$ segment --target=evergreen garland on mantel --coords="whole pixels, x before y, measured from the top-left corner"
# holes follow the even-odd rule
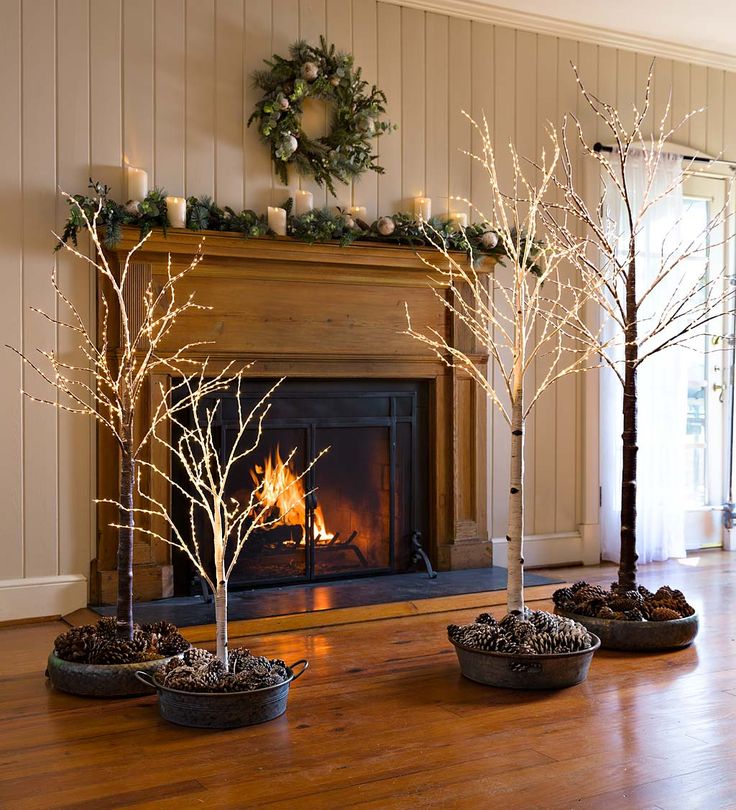
[[[434,217],[424,224],[407,214],[401,213],[381,218],[369,225],[339,209],[336,213],[328,209],[316,209],[297,216],[291,215],[292,201],[290,197],[283,205],[287,212],[287,235],[308,244],[336,242],[342,247],[357,241],[421,247],[434,247],[443,239],[450,250],[465,251],[474,262],[484,256],[494,256],[501,261],[506,254],[503,243],[499,240],[495,231],[489,223],[474,223],[461,230],[449,218]],[[104,246],[112,248],[121,240],[123,226],[139,227],[141,239],[156,227],[161,227],[165,235],[168,228],[166,193],[163,189],[153,189],[142,202],[122,204],[110,199],[108,186],[90,179],[89,188],[95,195],[77,195],[73,197],[90,220],[100,206],[99,225],[105,228]],[[275,236],[268,226],[267,216],[248,209],[237,212],[229,207],[219,208],[209,196],[193,197],[187,199],[187,229],[194,231],[209,230],[241,234],[245,237]],[[70,202],[70,212],[56,250],[69,240],[76,246],[79,232],[87,227],[79,208]],[[541,272],[535,263],[529,269],[537,273]],[[532,260],[539,256],[539,250],[532,250]]]

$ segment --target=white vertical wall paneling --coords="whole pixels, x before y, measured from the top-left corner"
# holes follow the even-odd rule
[[[353,22],[352,31],[353,44],[352,49],[356,66],[362,69],[362,78],[371,86],[375,85],[383,90],[378,81],[377,40],[377,5],[375,0],[353,0],[352,15]],[[367,172],[353,182],[353,205],[366,207],[368,220],[372,222],[378,215],[377,205],[378,197],[378,178],[375,172]],[[384,140],[398,139],[398,133],[389,134],[377,140],[376,147],[380,165]]]
[[[494,70],[493,51],[487,44],[493,41],[494,26],[473,21],[471,25],[471,73],[470,77],[471,105],[469,112],[473,120],[470,132],[470,150],[473,155],[482,156],[482,134],[485,130],[486,122],[491,133],[494,120]],[[493,461],[489,470],[487,506],[489,519],[489,533],[493,536],[504,536],[506,532],[502,514],[496,515],[494,495],[498,480],[508,480],[507,461],[496,454],[494,427],[496,418],[490,408],[487,418],[489,444]],[[470,219],[482,218],[493,220],[487,174],[478,161],[470,159],[470,199],[474,208]],[[494,374],[494,368],[489,368],[489,378]]]
[[[122,200],[126,192],[121,169],[122,159],[122,24],[121,0],[98,0],[90,5],[90,147],[91,173],[93,177],[109,185],[115,198]]]
[[[736,74],[732,73],[726,73],[724,83],[724,133],[723,137],[724,141],[723,147],[724,151],[724,157],[728,159],[733,159],[736,154]]]
[[[626,128],[630,127],[634,117],[633,106],[637,97],[636,66],[636,54],[627,51],[617,50],[617,97],[616,101],[620,116]]]
[[[669,128],[672,123],[671,96],[672,84],[672,60],[663,58],[656,60],[654,67],[654,101],[652,114],[653,116],[653,126],[658,129],[667,110],[668,101],[670,104],[670,108],[665,121],[665,129]]]
[[[556,523],[556,456],[557,452],[556,413],[557,392],[554,387],[540,397],[535,407],[535,439],[533,463],[535,471],[534,508],[534,532],[538,534],[554,532]],[[558,72],[559,58],[557,38],[539,35],[538,39],[537,68],[537,140],[540,145],[544,142],[547,121],[558,126],[563,111],[558,103]],[[541,379],[548,367],[548,359],[539,356],[536,361],[536,378]]]
[[[352,45],[352,3],[347,0],[326,0],[326,36],[328,43],[334,44],[337,51],[350,52]],[[332,206],[336,205],[345,208],[351,206],[352,194],[352,181],[345,183],[337,181],[335,185],[335,196],[327,192],[328,204]],[[327,116],[329,126],[331,118],[331,113],[328,109]]]
[[[425,71],[425,14],[415,9],[401,8],[401,45],[402,109],[401,131],[402,151],[401,182],[401,210],[412,211],[413,198],[426,193],[426,120],[425,116],[426,104],[424,77]]]
[[[471,22],[450,17],[448,36],[448,133],[449,140],[448,155],[448,180],[450,196],[468,197],[471,189],[471,159],[463,152],[469,152],[471,147],[471,125],[466,116],[472,112],[471,37]],[[450,203],[456,210],[468,212],[468,206],[456,200]]]
[[[598,94],[602,101],[611,104],[617,103],[618,76],[617,51],[607,47],[598,47],[598,77],[596,86],[591,85],[584,75],[582,78],[588,89],[592,90],[597,86]],[[608,145],[612,145],[611,133],[599,119],[597,119],[598,139]]]
[[[87,0],[66,0],[57,16],[57,182],[61,189],[74,190],[83,188],[87,179],[90,160],[89,149],[89,25]],[[93,533],[93,485],[90,474],[94,421],[86,416],[59,411],[59,468],[68,472],[59,476],[59,574],[76,573],[85,570],[88,560],[86,543],[67,542],[73,538],[87,538]],[[60,285],[71,301],[78,302],[77,308],[85,323],[94,328],[91,310],[90,286],[90,270],[68,255],[59,252],[57,262]],[[79,350],[79,342],[71,331],[60,329],[57,334],[60,357],[80,367],[86,365],[84,356]],[[57,233],[61,232],[68,210],[66,202],[57,194]],[[69,310],[60,309],[60,317],[66,321],[70,315]],[[83,376],[87,383],[91,383],[90,374]],[[66,92],[67,87],[74,87],[75,93]]]
[[[184,196],[186,111],[185,85],[186,65],[185,30],[185,0],[157,0],[154,9],[155,50],[154,57],[154,148],[155,184],[173,196]]]
[[[56,303],[49,276],[53,265],[51,229],[55,220],[56,186],[56,118],[55,113],[56,59],[55,4],[52,0],[22,4],[22,68],[23,86],[22,109],[23,144],[22,161],[23,185],[22,195],[23,217],[23,350],[30,354],[37,349],[55,349],[56,337],[54,328],[39,315],[27,310],[32,305],[54,315]],[[26,400],[24,404],[24,443],[25,576],[52,576],[58,574],[58,415],[47,406]],[[54,391],[39,379],[30,368],[24,369],[24,388],[34,395],[55,399]]]
[[[471,74],[470,79],[472,108],[470,113],[477,127],[484,128],[484,120],[488,122],[489,131],[493,133],[494,111],[494,69],[493,52],[488,43],[493,41],[494,26],[483,23],[471,22]],[[491,220],[490,198],[487,175],[478,161],[471,160],[471,187],[470,198],[477,211],[476,216],[483,216]],[[482,139],[476,126],[471,126],[471,152],[479,157],[482,152]]]
[[[272,0],[271,54],[285,55],[290,45],[294,43],[299,37],[299,0]],[[271,177],[273,204],[280,205],[290,196],[289,185],[296,187],[299,178],[290,174],[288,183],[284,185],[274,172]],[[260,67],[264,67],[261,63]]]
[[[448,91],[448,18],[442,15],[426,14],[426,45],[425,52],[426,68],[425,72],[426,120],[425,194],[433,200],[433,215],[441,215],[457,208],[449,201],[448,178],[448,142],[449,138]]]
[[[244,205],[243,142],[244,113],[243,106],[243,44],[244,40],[243,23],[243,0],[215,0],[215,198],[219,206],[230,206],[238,212]]]
[[[271,57],[271,0],[246,0],[245,5],[244,45],[245,65],[244,105],[246,124],[261,94],[253,86],[251,78],[253,71],[263,68],[263,60]],[[256,123],[244,129],[243,138],[245,203],[246,207],[263,212],[271,202],[271,182],[272,168],[269,150],[262,144]]]
[[[187,196],[214,195],[215,189],[215,27],[214,0],[187,0],[186,11],[186,83],[185,192]]]
[[[493,33],[493,43],[494,111],[490,123],[495,150],[499,184],[501,189],[512,190],[513,172],[511,167],[510,146],[515,140],[515,115],[517,99],[514,84],[506,78],[515,73],[516,47],[516,30],[495,26]],[[510,429],[502,415],[495,407],[491,409],[493,443],[491,449],[492,457],[497,458],[500,466],[493,478],[493,500],[492,504],[494,536],[505,535],[508,519],[509,479],[509,464],[511,445]],[[493,370],[496,391],[501,395],[500,400],[510,408],[507,397],[503,395],[503,380],[497,369]],[[504,304],[502,297],[496,293],[495,304]],[[510,307],[506,314],[511,319],[513,315]],[[504,274],[503,267],[496,272]]]
[[[0,188],[7,202],[0,220],[0,244],[2,248],[3,276],[3,294],[0,298],[0,345],[21,346],[24,315],[22,292],[22,256],[23,234],[22,230],[21,115],[21,0],[0,0],[0,13],[4,22],[0,29],[0,70],[4,78],[0,85],[0,104],[5,116],[0,132]],[[22,364],[17,356],[6,350],[0,353],[0,378],[4,382],[0,401],[0,442],[6,461],[0,468],[0,488],[4,521],[3,553],[0,557],[0,579],[21,578],[24,574],[23,501],[23,404],[19,393],[22,383]]]
[[[320,35],[325,35],[327,25],[325,0],[299,0],[299,32],[300,38],[314,45],[318,44]],[[317,132],[326,132],[329,120],[328,111],[325,104],[315,100],[307,100],[305,104],[303,122],[306,131],[310,133],[310,119],[314,121],[313,126]],[[315,207],[322,207],[326,205],[327,199],[327,192],[325,188],[320,186],[312,179],[308,177],[299,177],[295,173],[290,178],[290,185],[294,188],[299,186],[303,189],[313,193]]]
[[[556,444],[555,497],[556,506],[555,521],[555,532],[564,532],[577,523],[577,502],[576,471],[580,455],[578,428],[579,422],[578,395],[579,374],[561,378],[555,385]],[[578,43],[562,38],[558,43],[558,105],[561,113],[578,110],[578,91],[571,65],[578,62]],[[582,178],[580,159],[575,157],[575,168],[577,178]]]
[[[399,126],[399,130],[386,135],[381,139],[379,149],[380,161],[386,172],[378,177],[378,215],[389,214],[398,209],[401,196],[402,158],[402,141],[405,136],[405,123],[402,118],[401,43],[402,18],[400,8],[392,4],[379,3],[377,17],[378,59],[378,86],[387,94],[387,119]]]
[[[132,165],[146,169],[149,173],[149,181],[155,177],[154,152],[154,63],[154,6],[147,0],[125,0],[123,8],[123,150],[125,159]]]
[[[515,64],[515,90],[517,101],[515,108],[515,132],[514,143],[521,157],[536,161],[542,152],[537,140],[537,34],[519,31],[516,35]],[[525,440],[525,487],[524,492],[525,526],[527,533],[534,534],[534,513],[535,467],[534,463],[536,435],[534,411],[527,420]],[[525,382],[530,393],[534,390],[536,382],[535,368],[531,368],[526,377]],[[535,171],[528,166],[524,168],[533,179]]]
[[[716,156],[723,154],[724,98],[724,71],[708,68],[707,73],[707,99],[706,122],[706,140],[705,151],[709,154]]]
[[[708,114],[707,69],[703,66],[693,65],[690,69],[690,103],[693,110],[697,109],[702,111],[695,115],[690,121],[690,128],[689,145],[694,149],[703,152],[707,151],[707,124]]]
[[[673,102],[672,106],[673,126],[679,127],[673,139],[682,144],[691,144],[691,131],[692,119],[680,125],[685,117],[694,109],[691,103],[690,80],[690,66],[679,62],[673,62],[672,87]]]

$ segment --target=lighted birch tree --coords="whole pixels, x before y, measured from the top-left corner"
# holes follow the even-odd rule
[[[559,196],[544,200],[540,206],[549,241],[557,250],[568,251],[584,286],[612,329],[612,337],[604,346],[600,330],[592,330],[581,317],[575,325],[578,339],[594,350],[621,384],[623,417],[619,589],[632,592],[637,586],[637,537],[638,373],[654,355],[676,346],[692,347],[694,338],[706,338],[734,306],[734,290],[725,268],[711,267],[706,277],[687,268],[687,260],[720,241],[726,214],[725,207],[715,212],[700,232],[685,239],[679,239],[680,221],[671,224],[656,255],[647,254],[646,262],[654,262],[654,270],[642,279],[641,266],[645,258],[639,237],[654,206],[683,185],[685,170],[663,188],[655,188],[655,179],[668,143],[683,124],[700,111],[693,111],[671,127],[669,102],[660,121],[654,123],[654,135],[645,134],[651,106],[653,65],[647,80],[641,108],[634,106],[632,123],[626,126],[617,107],[601,100],[586,89],[574,67],[579,92],[612,142],[613,151],[607,154],[590,141],[576,115],[567,116],[559,133],[551,134],[560,154],[560,171],[554,180]],[[600,195],[587,201],[575,170],[577,154],[597,165],[602,179]],[[634,194],[630,168],[635,155],[644,157],[644,179],[639,181],[640,191]],[[620,222],[610,213],[614,199],[624,214]],[[572,249],[582,243],[583,250]]]
[[[164,372],[179,375],[188,362],[184,356],[198,343],[189,343],[163,353],[162,348],[178,318],[191,309],[209,309],[195,303],[192,293],[179,302],[176,295],[178,283],[198,266],[203,256],[199,252],[185,268],[174,270],[169,256],[166,278],[157,287],[151,280],[141,291],[132,276],[131,263],[150,235],[143,237],[129,252],[118,269],[111,264],[103,249],[103,237],[100,219],[105,203],[105,194],[100,194],[91,217],[75,198],[63,193],[89,234],[94,256],[85,255],[76,246],[56,235],[59,245],[87,265],[98,284],[100,307],[99,340],[92,326],[86,323],[75,305],[62,290],[55,267],[51,278],[61,315],[34,310],[60,330],[68,330],[78,341],[78,361],[68,359],[54,349],[37,349],[41,359],[36,359],[11,347],[38,376],[56,390],[58,398],[42,398],[23,391],[25,397],[74,413],[93,417],[113,438],[120,452],[119,498],[120,502],[117,559],[117,631],[120,638],[133,639],[133,506],[135,471],[143,450],[161,422],[170,416],[163,401],[148,416],[145,424],[139,424],[141,402],[152,374]]]
[[[493,368],[488,370],[438,331],[414,326],[407,306],[408,334],[430,347],[445,364],[465,371],[481,387],[510,430],[511,438],[507,543],[508,565],[508,613],[523,613],[524,463],[525,428],[528,416],[543,395],[557,380],[588,368],[593,350],[576,339],[575,327],[591,292],[567,280],[564,270],[580,246],[547,245],[539,240],[541,234],[540,205],[551,187],[559,159],[559,149],[554,149],[550,157],[542,154],[540,170],[523,171],[514,146],[509,146],[513,177],[511,188],[502,190],[487,120],[481,124],[473,123],[481,138],[482,153],[470,156],[481,165],[488,180],[491,194],[490,210],[478,213],[498,235],[507,257],[489,275],[450,252],[440,234],[427,232],[444,259],[441,265],[424,260],[432,270],[434,293],[454,320],[468,330],[480,346],[486,348]]]
[[[161,445],[174,465],[179,464],[184,474],[184,480],[146,460],[139,462],[185,500],[188,519],[185,528],[173,518],[170,507],[153,496],[143,485],[139,469],[137,490],[142,506],[122,509],[131,517],[143,518],[134,522],[136,531],[170,545],[183,552],[214,594],[216,619],[216,656],[228,667],[228,583],[241,553],[254,532],[266,530],[283,522],[286,513],[273,507],[290,490],[291,509],[309,494],[300,484],[327,449],[322,450],[300,473],[293,472],[294,449],[279,464],[289,475],[276,474],[269,480],[262,476],[247,498],[240,500],[229,495],[239,469],[242,475],[241,462],[254,454],[263,436],[263,423],[271,407],[269,399],[282,380],[278,382],[249,409],[244,408],[243,391],[244,372],[230,373],[231,365],[210,378],[205,363],[198,373],[187,376],[167,392],[162,389],[160,396],[169,403],[166,408],[167,420],[155,434],[154,441]],[[222,398],[214,395],[226,391],[232,392],[237,409],[229,450],[218,447]],[[209,568],[201,551],[209,543],[214,553],[213,569]],[[175,403],[183,395],[186,410]]]

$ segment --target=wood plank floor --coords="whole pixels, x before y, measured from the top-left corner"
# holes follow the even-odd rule
[[[445,624],[472,620],[475,608],[248,637],[252,650],[293,660],[307,656],[312,667],[294,687],[287,716],[262,726],[226,732],[201,732],[169,725],[159,718],[154,698],[108,701],[75,698],[51,691],[43,678],[44,660],[53,638],[64,626],[57,622],[0,629],[0,808],[20,808],[213,808],[474,808],[478,806],[548,810],[563,808],[706,810],[736,807],[736,625],[729,610],[734,603],[736,555],[713,551],[685,561],[646,566],[640,579],[649,586],[668,582],[684,589],[701,614],[701,631],[694,647],[677,653],[640,655],[601,652],[595,657],[587,683],[558,693],[523,693],[485,688],[462,679],[445,637]],[[571,579],[611,580],[611,568],[554,570]]]

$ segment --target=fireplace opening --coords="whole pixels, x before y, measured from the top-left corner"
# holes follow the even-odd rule
[[[427,445],[428,427],[426,382],[418,381],[287,380],[276,390],[259,439],[255,430],[243,440],[256,445],[254,451],[240,461],[232,471],[230,496],[246,504],[254,491],[274,522],[269,528],[254,531],[242,552],[230,580],[231,588],[287,584],[405,572],[412,569],[412,536],[418,532],[427,539],[428,469]],[[216,423],[219,452],[227,454],[236,435],[237,409],[235,390],[214,394],[220,401]],[[198,586],[190,560],[178,552],[173,558],[176,592],[182,596]],[[251,409],[274,381],[252,380],[241,393],[241,407]],[[184,502],[175,487],[172,492],[173,513],[180,531],[187,531],[189,518]],[[300,482],[292,482],[325,447],[331,448]],[[206,566],[212,563],[209,543],[200,543]],[[182,470],[172,469],[175,483],[188,486]],[[204,522],[196,527],[200,536],[206,529]],[[285,482],[293,484],[278,498]]]

